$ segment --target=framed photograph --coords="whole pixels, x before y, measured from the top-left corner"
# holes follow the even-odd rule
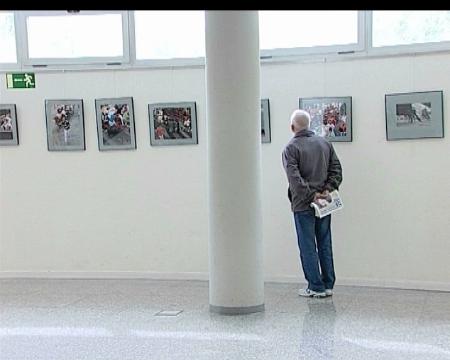
[[[422,138],[444,138],[443,97],[443,91],[429,91],[427,92],[417,92],[409,93],[389,94],[385,95],[386,127],[386,136],[387,140],[415,139]]]
[[[163,103],[149,104],[150,140],[151,144],[156,146],[165,145],[198,144],[197,133],[197,127],[196,102],[178,102],[176,103]]]
[[[270,99],[262,99],[261,102],[261,135],[262,143],[270,143],[271,141],[270,115],[269,100]]]
[[[352,142],[352,97],[319,97],[317,98],[299,98],[299,108],[307,111],[311,116],[311,130],[330,141],[335,142]]]
[[[84,126],[83,103],[82,99],[69,100],[71,99],[65,99],[61,100],[45,100],[46,121],[47,129],[47,135],[48,151],[70,151],[85,150],[85,133]]]
[[[18,133],[17,118],[16,108],[15,104],[0,104],[0,145],[19,145]]]
[[[95,99],[96,110],[97,128],[99,151],[108,150],[117,150],[136,149],[136,144],[135,127],[133,101],[132,97],[124,97],[122,98],[113,98]]]

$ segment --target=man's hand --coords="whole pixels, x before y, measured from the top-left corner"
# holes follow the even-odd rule
[[[324,191],[320,193],[320,192],[315,193],[314,200],[312,201],[316,201],[318,199],[325,199],[329,196],[329,192],[328,190],[324,190]]]

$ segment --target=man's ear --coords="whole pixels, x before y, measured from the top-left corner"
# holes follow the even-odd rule
[[[291,126],[291,131],[295,133],[295,129],[293,124],[291,124],[290,128]]]

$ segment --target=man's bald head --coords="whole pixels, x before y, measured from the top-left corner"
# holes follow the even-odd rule
[[[309,129],[311,119],[309,113],[303,110],[295,110],[292,114],[290,119],[291,123],[291,128],[294,133],[296,133],[302,130]]]

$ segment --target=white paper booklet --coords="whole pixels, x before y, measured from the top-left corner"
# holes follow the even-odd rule
[[[333,190],[335,191],[330,192],[327,198],[322,198],[315,200],[317,201],[312,202],[310,206],[314,208],[316,217],[322,218],[334,212],[343,208],[343,204],[339,194],[337,190]]]

